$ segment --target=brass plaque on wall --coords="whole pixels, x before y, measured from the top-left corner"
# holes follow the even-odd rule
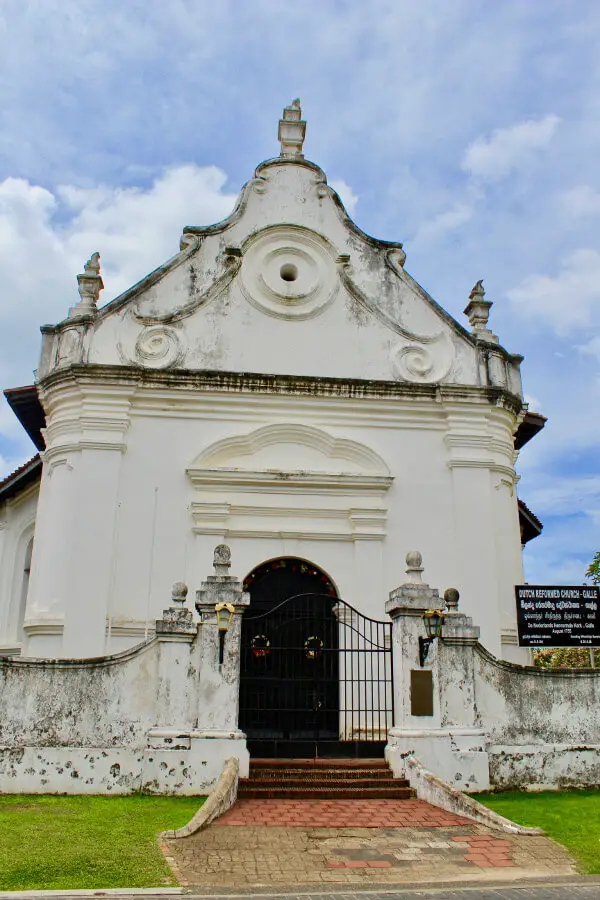
[[[432,670],[411,670],[411,714],[415,716],[433,716],[433,685]]]

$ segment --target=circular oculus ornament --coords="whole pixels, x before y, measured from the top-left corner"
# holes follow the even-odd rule
[[[278,226],[264,230],[245,249],[243,262],[239,277],[241,289],[245,297],[253,306],[270,315],[290,320],[310,318],[317,315],[332,302],[339,288],[339,279],[335,261],[337,254],[322,238],[312,232],[285,226]]]

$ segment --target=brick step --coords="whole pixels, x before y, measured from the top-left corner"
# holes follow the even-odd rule
[[[394,781],[393,775],[390,770],[364,769],[352,771],[347,771],[339,769],[330,769],[311,772],[295,769],[268,770],[270,769],[254,770],[250,768],[250,778],[254,781],[264,783],[270,783],[274,781],[284,781],[300,779],[304,782],[315,782],[319,783],[342,780],[348,783],[354,783],[366,778],[383,783]]]
[[[299,787],[258,787],[254,785],[245,786],[241,781],[238,795],[238,799],[269,799],[324,800],[328,799],[351,800],[383,799],[404,800],[414,798],[414,791],[408,787],[373,787],[355,788],[347,785],[341,788],[320,786],[316,787],[303,786]]]
[[[328,778],[320,780],[315,780],[293,777],[272,779],[252,778],[240,781],[240,788],[275,789],[300,788],[305,787],[311,790],[317,788],[354,790],[358,788],[384,788],[409,787],[408,782],[404,780],[368,778],[370,777],[349,779],[339,778]]]

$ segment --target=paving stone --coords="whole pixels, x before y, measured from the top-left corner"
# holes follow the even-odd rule
[[[470,820],[452,814],[419,800],[368,800],[360,801],[346,800],[332,801],[316,800],[293,801],[272,799],[274,800],[240,800],[215,823],[215,827],[238,826],[252,826],[258,821],[265,827],[275,827],[279,826],[308,828],[313,827],[356,827],[356,821],[360,822],[361,828],[398,827],[445,827],[470,824]]]
[[[288,886],[349,885],[368,887],[384,883],[389,886],[467,879],[473,881],[488,878],[492,872],[498,877],[515,879],[532,875],[567,875],[574,871],[572,861],[562,848],[542,837],[502,834],[472,823],[468,825],[412,827],[357,828],[355,817],[352,828],[263,825],[246,826],[217,824],[187,839],[164,841],[166,854],[175,861],[179,882],[197,888],[236,890]],[[302,900],[311,900],[304,894]]]

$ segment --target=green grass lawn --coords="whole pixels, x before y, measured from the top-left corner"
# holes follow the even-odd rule
[[[0,890],[141,887],[153,887],[176,884],[156,844],[157,832],[183,826],[198,809],[204,798],[192,797],[157,797],[137,794],[122,797],[13,795],[0,795]]]
[[[514,792],[475,795],[477,800],[497,813],[525,826],[542,828],[547,836],[562,844],[571,854],[578,863],[581,871],[588,874],[600,874],[600,790],[584,791],[575,791],[528,793]]]

